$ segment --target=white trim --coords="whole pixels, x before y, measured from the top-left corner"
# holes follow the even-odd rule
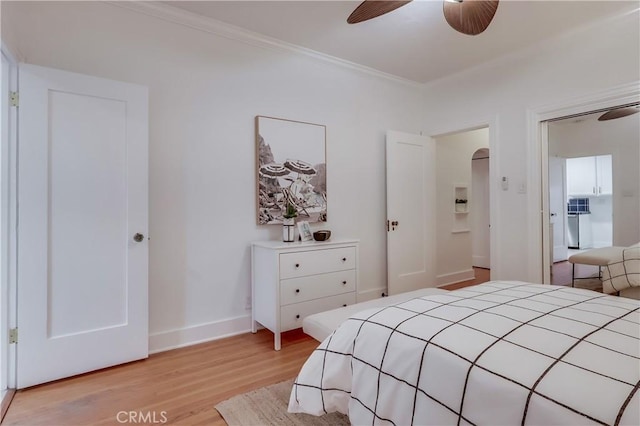
[[[445,285],[452,284],[469,280],[475,279],[475,274],[473,269],[467,269],[469,270],[464,270],[437,276],[436,281],[436,286],[441,287]]]
[[[202,31],[257,47],[271,50],[282,51],[298,54],[381,78],[413,87],[424,87],[423,83],[407,79],[369,67],[303,47],[261,34],[208,17],[203,16],[159,2],[151,1],[107,1],[106,3],[150,16],[169,22],[182,25],[197,30]]]
[[[149,339],[149,354],[156,353],[220,339],[240,334],[249,333],[251,330],[251,316],[247,315],[239,317],[231,318],[188,327],[150,334]]]
[[[8,239],[1,242],[4,250],[2,264],[6,269],[1,275],[2,306],[0,310],[2,314],[0,338],[2,342],[0,347],[4,354],[3,361],[7,364],[2,366],[3,370],[1,374],[6,375],[6,384],[9,389],[16,389],[16,345],[8,345],[8,330],[17,326],[17,197],[17,136],[18,114],[17,108],[9,106],[6,112],[7,116],[7,132],[8,136],[7,145],[2,147],[2,164],[0,168],[2,172],[1,205],[2,213],[7,218],[2,220],[1,236]],[[3,42],[1,48],[1,53],[8,62],[10,71],[9,80],[9,91],[18,91],[18,63],[15,56]]]
[[[549,252],[549,239],[547,234],[541,231],[549,227],[548,190],[547,174],[548,166],[548,145],[545,121],[598,110],[606,109],[620,105],[629,104],[640,101],[640,80],[598,92],[557,103],[527,109],[528,157],[528,183],[529,193],[527,201],[529,213],[528,224],[529,233],[528,237],[529,281],[550,283],[549,265],[549,255],[543,255]]]

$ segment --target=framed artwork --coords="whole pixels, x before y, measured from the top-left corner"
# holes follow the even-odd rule
[[[256,115],[255,122],[256,139],[257,213],[257,224],[282,224],[284,214],[289,217],[293,206],[297,219],[307,222],[323,222],[327,220],[326,157],[326,127],[322,125]]]
[[[301,242],[302,241],[309,241],[313,240],[313,235],[308,221],[301,221],[297,223]]]

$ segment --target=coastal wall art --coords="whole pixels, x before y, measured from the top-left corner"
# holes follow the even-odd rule
[[[257,224],[282,224],[285,217],[295,216],[300,220],[312,223],[317,222],[325,222],[327,218],[326,157],[326,127],[322,125],[256,115],[255,121],[256,139],[257,195]]]

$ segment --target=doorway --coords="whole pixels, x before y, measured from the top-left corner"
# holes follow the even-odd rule
[[[551,107],[530,111],[528,121],[533,124],[530,128],[529,148],[532,172],[529,181],[530,188],[528,202],[532,210],[539,211],[540,215],[531,215],[529,219],[532,248],[532,255],[529,261],[530,274],[532,281],[551,284],[551,271],[553,263],[551,259],[550,224],[549,187],[549,123],[555,120],[577,117],[588,114],[604,113],[610,110],[622,107],[638,107],[640,92],[637,82],[580,97],[580,99]],[[625,205],[627,209],[621,213],[626,217],[633,215],[635,219],[631,228],[624,230],[614,225],[613,245],[621,245],[632,238],[640,240],[640,226],[638,216],[640,205],[638,194],[625,190],[627,196],[615,201],[614,205]],[[618,159],[636,164],[629,169],[637,173],[629,179],[625,182],[640,182],[640,172],[637,166],[640,154],[619,154]],[[613,174],[614,180],[621,179],[620,175]],[[634,148],[638,146],[638,138],[636,138]],[[614,170],[616,158],[614,154]]]
[[[434,137],[436,149],[436,265],[436,280],[439,287],[475,278],[474,263],[481,261],[484,268],[490,265],[489,257],[491,233],[489,227],[490,198],[489,144],[489,126]],[[479,166],[475,177],[477,181],[474,186],[474,161]],[[477,243],[478,250],[474,250]],[[484,168],[480,165],[484,162]]]
[[[607,111],[599,111],[548,122],[549,188],[550,224],[555,229],[550,238],[550,247],[553,258],[551,270],[551,283],[558,285],[572,285],[572,265],[566,260],[573,254],[593,248],[631,245],[640,239],[638,214],[639,210],[638,194],[640,190],[640,178],[637,172],[637,163],[640,156],[640,114],[634,114],[610,120],[599,120]],[[593,280],[579,282],[594,289],[600,286],[598,268],[587,265],[576,265],[576,274],[581,277],[593,276]],[[635,211],[635,215],[626,215],[625,210]]]

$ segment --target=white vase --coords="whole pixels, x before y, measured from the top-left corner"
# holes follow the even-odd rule
[[[283,242],[292,242],[294,241],[295,233],[295,219],[293,218],[283,218]]]

